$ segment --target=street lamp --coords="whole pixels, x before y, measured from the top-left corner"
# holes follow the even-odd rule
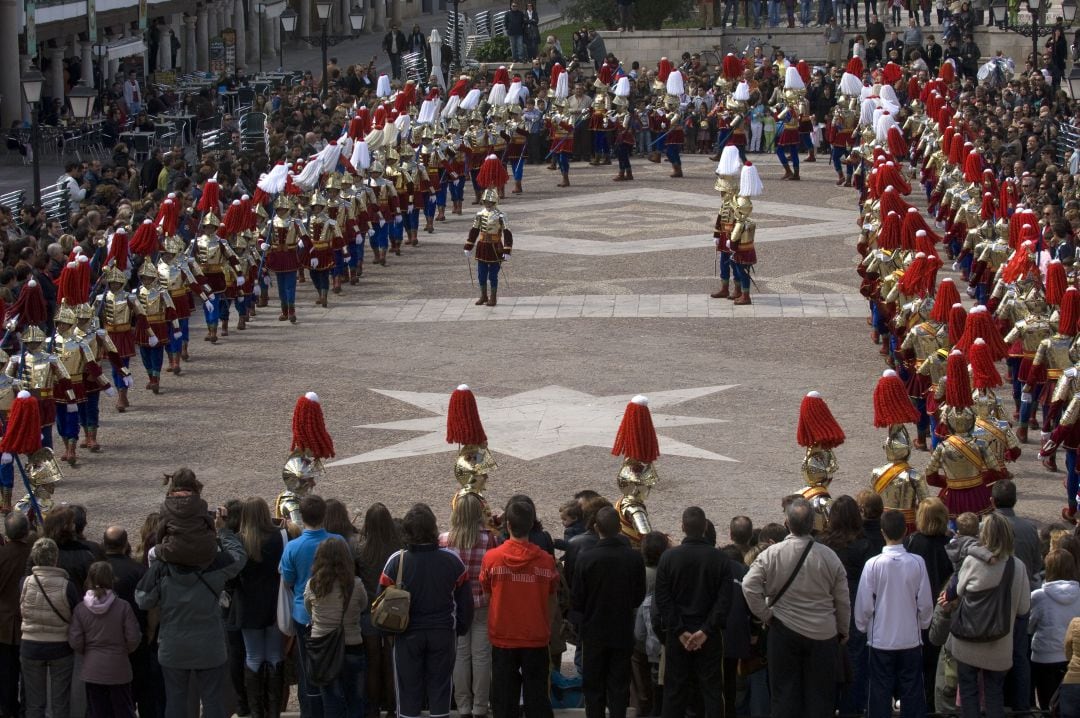
[[[333,6],[331,0],[317,0],[316,5],[316,9],[317,15],[322,24],[321,35],[322,67],[322,86],[321,95],[324,100],[328,94],[328,75],[327,71],[328,61],[328,46],[327,37],[329,21]]]
[[[31,144],[33,175],[33,187],[34,205],[40,210],[41,201],[40,166],[38,128],[38,106],[41,99],[45,78],[37,68],[31,67],[22,75],[21,82],[24,99],[30,108],[31,120]]]
[[[353,32],[358,33],[364,29],[365,21],[365,14],[360,6],[354,6],[349,16],[350,25]]]
[[[280,44],[280,66],[284,69],[285,36],[294,32],[297,24],[298,16],[295,10],[290,5],[280,14],[280,20],[283,33]]]
[[[93,45],[93,53],[98,57],[97,72],[97,88],[100,99],[99,104],[100,111],[105,114],[105,65],[108,52],[108,43],[98,42]]]
[[[84,122],[89,119],[92,113],[94,101],[96,98],[96,94],[93,89],[81,82],[69,92],[67,96],[71,109],[73,117],[77,120]]]
[[[259,19],[260,38],[265,26],[264,20],[266,7],[265,3],[256,3],[256,13]],[[261,48],[259,48],[259,73],[262,74],[263,70],[263,64]]]
[[[1030,23],[1023,23],[1009,24],[1007,18],[997,23],[1000,28],[1031,39],[1032,43],[1032,70],[1039,71],[1039,55],[1038,38],[1050,35],[1058,25],[1048,25],[1042,24],[1042,0],[1025,0],[1025,4],[1030,16]],[[1061,9],[1062,13],[1061,18],[1062,26],[1071,26],[1075,20],[1077,5],[1077,0],[1062,0]]]
[[[1067,78],[1069,87],[1070,97],[1075,101],[1080,98],[1080,66],[1076,65],[1073,65]]]
[[[317,43],[321,46],[323,66],[322,93],[324,99],[328,94],[328,74],[326,70],[328,63],[328,47],[352,38],[353,34],[347,35],[328,35],[329,20],[334,6],[333,0],[316,0],[316,13],[322,25],[320,34],[316,36],[302,37],[303,41],[312,46]],[[349,16],[350,28],[354,34],[364,28],[365,21],[365,15],[360,7],[354,7]],[[296,28],[296,14],[291,8],[287,8],[281,15],[283,29],[287,32]]]

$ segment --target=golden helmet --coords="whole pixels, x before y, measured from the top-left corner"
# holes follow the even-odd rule
[[[347,172],[341,175],[340,174],[341,189],[347,189],[352,188],[354,184],[354,178],[351,172]]]
[[[326,190],[340,190],[342,186],[341,174],[335,172],[335,173],[330,174],[325,183],[324,188]]]
[[[103,272],[107,283],[111,284],[113,283],[126,284],[128,278],[124,271],[119,269],[114,266],[110,266]]]
[[[465,444],[460,449],[454,467],[455,476],[461,486],[481,493],[486,485],[486,475],[498,466],[487,445]]]
[[[659,478],[652,463],[644,463],[628,457],[624,459],[617,478],[617,484],[624,496],[630,497],[643,502],[647,497],[651,489],[657,482]]]
[[[146,278],[157,280],[158,276],[156,269],[148,259],[142,263],[138,272],[139,279]]]
[[[268,219],[267,212],[265,206],[262,202],[254,203],[253,211],[260,219],[264,220]]]
[[[623,108],[628,106],[629,104],[628,98],[621,96],[615,96],[612,101],[613,105],[617,107]]]
[[[664,102],[665,106],[669,109],[674,110],[678,109],[680,105],[680,97],[673,95],[666,95]]]
[[[77,323],[77,317],[73,308],[69,305],[63,302],[58,309],[54,318],[54,323],[61,323],[73,326]]]
[[[74,311],[75,309],[76,318],[81,321],[94,318],[95,314],[94,307],[89,303],[82,303],[75,306]]]
[[[385,156],[385,160],[387,164],[391,164],[396,162],[400,160],[400,154],[395,148],[391,148],[386,151]]]
[[[481,197],[481,201],[487,203],[485,202],[498,203],[498,192],[493,188],[489,188],[484,191]]]
[[[288,490],[295,492],[305,492],[313,487],[317,479],[321,478],[323,468],[320,461],[303,452],[293,452],[288,458],[282,470],[282,478]]]
[[[975,415],[970,407],[959,408],[949,407],[945,407],[943,418],[950,430],[955,434],[970,434],[975,426]]]
[[[46,338],[44,331],[39,327],[35,325],[29,326],[20,333],[21,340],[25,343],[37,343],[44,342]]]
[[[887,459],[890,461],[899,461],[906,460],[911,455],[911,442],[906,427],[902,424],[891,426],[890,431],[883,444],[883,448]]]
[[[325,208],[328,202],[326,196],[321,192],[317,191],[313,193],[310,199],[310,205],[313,207],[319,206]]]
[[[220,226],[220,220],[213,212],[207,212],[204,216],[201,222],[201,227],[216,227]]]
[[[599,93],[597,93],[594,99],[592,106],[595,109],[604,109],[606,106],[606,95]]]
[[[183,253],[186,247],[184,240],[179,235],[172,235],[164,238],[163,250],[165,253],[174,254],[178,254]]]
[[[55,484],[63,480],[63,474],[54,457],[52,450],[46,446],[27,457],[27,471],[30,484],[35,487]]]
[[[276,198],[275,203],[275,209],[283,209],[289,211],[295,209],[295,203],[293,200],[291,195],[283,193]]]
[[[420,128],[418,138],[424,141],[431,141],[434,137],[434,131],[431,125],[425,125]]]
[[[508,106],[509,113],[512,115],[520,115],[523,113],[523,109],[521,105],[517,103],[513,103]]]
[[[370,165],[368,170],[370,174],[382,174],[384,171],[384,167],[382,163],[378,161],[372,161]]]

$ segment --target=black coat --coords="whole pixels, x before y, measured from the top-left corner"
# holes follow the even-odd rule
[[[940,44],[934,42],[927,44],[923,50],[925,60],[931,71],[936,72],[941,63],[943,54],[943,50]]]
[[[240,628],[260,629],[275,624],[277,597],[280,581],[278,568],[285,544],[279,531],[266,534],[261,544],[259,562],[249,556],[244,567],[236,579],[233,597],[236,606],[235,625]]]
[[[661,631],[679,635],[700,630],[711,636],[721,634],[730,608],[733,583],[730,560],[705,539],[685,538],[681,545],[668,550],[661,556],[656,575],[654,626],[658,617]]]
[[[112,568],[114,576],[114,584],[113,589],[117,597],[127,601],[133,610],[141,630],[145,637],[147,625],[147,613],[136,605],[135,596],[135,590],[138,583],[146,572],[148,568],[128,556],[116,554],[107,554],[105,558]]]
[[[906,537],[904,543],[908,552],[922,557],[926,566],[932,593],[936,600],[954,570],[945,548],[949,541],[949,537],[944,535],[929,536],[916,532]]]
[[[396,31],[392,30],[387,32],[384,37],[382,45],[384,52],[391,54],[392,39],[396,36],[397,42],[397,54],[402,54],[408,50],[407,37],[399,30]]]
[[[508,36],[523,36],[525,33],[525,22],[526,18],[524,12],[519,9],[517,10],[511,10],[506,13],[505,20],[505,29]]]
[[[634,647],[634,628],[636,613],[645,596],[645,568],[642,555],[615,537],[599,540],[594,547],[582,555],[576,563],[571,600],[571,620],[578,626],[583,642],[628,650]]]

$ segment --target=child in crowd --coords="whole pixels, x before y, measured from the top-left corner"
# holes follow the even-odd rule
[[[971,512],[965,512],[956,517],[956,534],[946,547],[946,552],[954,567],[954,572],[946,587],[946,593],[949,600],[955,599],[960,567],[967,556],[971,555],[986,563],[995,563],[995,556],[978,542],[980,523],[979,516]]]
[[[160,510],[160,520],[154,552],[156,558],[171,563],[196,568],[209,566],[217,552],[217,537],[213,518],[209,512],[207,504],[201,496],[203,486],[190,469],[183,468],[164,478],[169,488]]]
[[[582,508],[577,500],[566,502],[560,509],[560,518],[564,527],[564,535],[562,539],[555,539],[554,544],[556,549],[564,551],[568,549],[570,540],[575,536],[582,534],[586,531]]]

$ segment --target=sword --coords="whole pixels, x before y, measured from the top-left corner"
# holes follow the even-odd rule
[[[509,271],[507,266],[508,262],[505,260],[499,262],[503,268],[500,273],[504,275],[503,278],[506,287],[509,288]]]
[[[465,257],[467,262],[468,272],[469,277],[471,286],[475,287],[475,282],[471,262],[471,256],[466,252]]]

